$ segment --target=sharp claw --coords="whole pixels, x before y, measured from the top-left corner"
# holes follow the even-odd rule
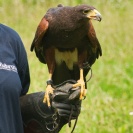
[[[49,94],[53,94],[53,87],[52,89],[51,85],[48,85],[46,89],[46,90],[43,101],[45,103],[47,103],[48,107],[51,107]]]
[[[81,86],[81,90],[79,99],[81,100],[84,99],[85,95],[86,97],[86,92],[85,85],[84,81],[80,80],[79,79],[78,83],[74,84],[73,87],[75,88],[79,86]]]
[[[50,101],[49,94],[47,93],[46,92],[43,100],[43,103],[47,103],[48,107],[50,107],[51,106]]]

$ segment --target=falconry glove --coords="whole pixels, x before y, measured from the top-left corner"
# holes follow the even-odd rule
[[[60,117],[65,117],[67,120],[70,116],[71,113],[71,119],[75,119],[79,114],[80,113],[81,101],[79,101],[80,89],[80,87],[75,88],[71,87],[74,85],[71,83],[67,83],[63,85],[54,90],[54,92],[52,96],[52,107],[54,107],[57,111]]]
[[[80,91],[80,87],[74,88],[72,88],[72,85],[75,83],[73,82],[67,82],[55,87],[56,88],[51,96],[50,95],[51,101],[51,108],[48,107],[47,104],[43,103],[44,92],[39,92],[26,95],[20,98],[21,109],[22,113],[22,117],[24,125],[24,133],[58,133],[65,124],[67,123],[71,124],[70,121],[73,119],[77,119],[78,115],[79,115],[81,106],[81,102],[79,99]]]

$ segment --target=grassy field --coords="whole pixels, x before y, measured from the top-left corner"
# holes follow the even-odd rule
[[[24,43],[28,56],[30,68],[31,78],[31,84],[30,88],[29,93],[44,90],[46,85],[45,81],[47,78],[47,67],[40,63],[35,56],[35,54],[30,52],[30,46],[37,26],[43,16],[48,8],[56,5],[60,3],[67,5],[76,5],[82,3],[86,3],[92,5],[98,9],[102,15],[103,19],[101,23],[93,21],[93,23],[103,50],[103,56],[96,62],[92,68],[93,70],[93,76],[88,85],[87,98],[83,101],[81,113],[74,133],[133,133],[133,68],[133,28],[133,12],[132,8],[133,2],[132,0],[92,0],[86,1],[88,0],[63,0],[22,0],[0,0],[0,22],[9,26],[16,30],[20,35]],[[67,125],[62,129],[61,133],[69,133],[71,129],[70,130]]]

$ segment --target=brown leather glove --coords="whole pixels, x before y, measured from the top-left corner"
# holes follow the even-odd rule
[[[45,104],[42,102],[44,97],[44,92],[41,92],[29,94],[20,98],[21,107],[23,123],[24,123],[24,133],[58,133],[60,130],[64,125],[64,124],[69,123],[72,119],[76,119],[80,113],[81,101],[79,101],[80,88],[72,88],[72,85],[76,82],[74,81],[69,81],[67,82],[62,84],[58,86],[56,86],[56,88],[54,91],[52,96],[51,97],[51,103],[52,107],[50,108]]]
[[[70,117],[70,113],[71,115],[71,119],[74,119],[79,115],[81,106],[81,101],[79,101],[80,87],[75,88],[71,87],[73,86],[73,83],[67,83],[63,85],[58,87],[54,90],[54,92],[52,96],[52,107],[54,107],[57,111],[59,115],[59,116],[63,117],[67,118],[66,119]]]

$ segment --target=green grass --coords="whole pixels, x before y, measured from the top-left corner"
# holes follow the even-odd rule
[[[50,1],[42,0],[0,0],[0,22],[9,26],[16,30],[20,35],[25,45],[28,56],[30,68],[31,76],[31,84],[30,88],[29,93],[44,90],[46,86],[45,82],[48,76],[47,67],[40,63],[35,56],[35,54],[30,52],[30,46],[33,39],[36,28],[41,19],[49,7],[55,6],[59,3],[66,5],[76,5],[80,3],[87,3],[94,6],[102,13],[103,19],[101,23],[93,21],[95,29],[103,50],[103,56],[96,62],[92,68],[93,70],[93,76],[88,84],[88,88],[87,97],[83,102],[82,106],[82,110],[74,133],[133,133],[133,115],[128,114],[133,111],[133,55],[132,57],[133,47],[132,41],[133,35],[133,28],[132,24],[133,20],[133,13],[132,9],[133,1],[131,0],[126,1],[122,0],[102,0],[98,1],[90,0],[77,0],[73,1],[69,0],[66,1],[60,0],[57,2],[54,0],[48,0]],[[68,133],[72,130],[66,125],[62,130],[61,133],[67,132]]]

